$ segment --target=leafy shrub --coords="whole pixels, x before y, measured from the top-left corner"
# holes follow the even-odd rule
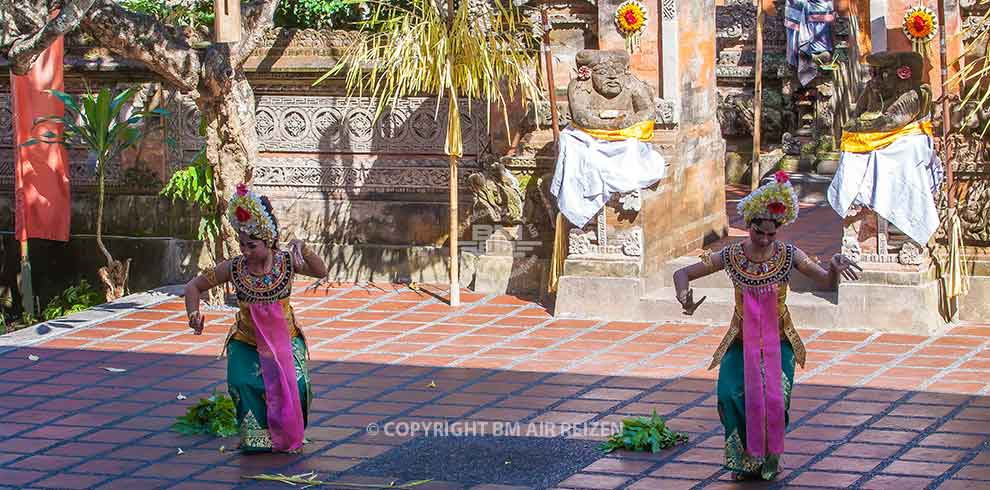
[[[654,453],[681,443],[685,442],[689,439],[686,434],[671,431],[666,425],[663,419],[654,411],[651,417],[644,417],[628,418],[623,420],[623,431],[618,434],[613,434],[599,447],[603,452],[608,453],[618,449],[624,449],[634,451],[644,451],[649,450]]]
[[[102,304],[107,300],[104,292],[93,289],[87,280],[83,279],[78,286],[71,286],[50,301],[42,313],[43,319],[46,321],[82,311],[96,305]]]
[[[363,2],[352,0],[281,0],[277,9],[275,22],[276,26],[321,29],[338,29],[357,21],[363,20],[366,9]]]
[[[187,167],[174,172],[167,184],[161,191],[160,195],[171,198],[173,203],[177,199],[185,200],[199,208],[201,216],[198,232],[198,239],[212,239],[219,236],[220,217],[216,212],[217,206],[215,194],[215,181],[212,167],[206,157],[205,148],[199,151]]]
[[[214,21],[214,2],[210,0],[117,0],[121,6],[133,11],[150,15],[168,24],[185,27],[211,27]]]
[[[191,435],[205,434],[221,437],[228,437],[238,433],[235,407],[232,399],[224,393],[218,393],[214,391],[213,395],[208,398],[202,399],[195,405],[189,408],[184,416],[178,417],[178,421],[173,424],[172,429],[182,434]]]

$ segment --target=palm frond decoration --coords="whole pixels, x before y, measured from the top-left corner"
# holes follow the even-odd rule
[[[975,12],[982,12],[961,34],[968,39],[961,55],[950,63],[960,65],[960,70],[946,81],[946,89],[952,86],[960,86],[960,107],[966,112],[963,116],[963,126],[968,126],[970,121],[978,121],[981,115],[990,112],[990,0],[976,0],[970,8]],[[979,136],[984,137],[990,129],[990,119],[988,119],[980,130]]]
[[[520,98],[536,101],[543,97],[536,81],[538,45],[528,21],[518,9],[500,0],[459,0],[456,6],[443,0],[405,0],[397,3],[373,2],[369,20],[360,23],[360,34],[344,53],[338,64],[315,83],[320,83],[330,77],[343,76],[349,96],[369,96],[377,99],[376,118],[402,97],[432,95],[438,99],[434,117],[439,118],[442,100],[447,102],[445,153],[450,156],[451,215],[449,236],[451,257],[450,270],[450,304],[459,304],[459,289],[457,277],[457,159],[463,155],[463,137],[460,126],[460,98],[496,105],[504,115],[504,122],[508,128],[508,104]]]

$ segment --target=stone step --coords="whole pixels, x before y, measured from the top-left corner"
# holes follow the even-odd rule
[[[705,288],[693,287],[695,301],[707,296],[705,301],[691,317],[684,315],[680,303],[676,300],[675,289],[671,287],[664,287],[650,292],[640,300],[643,310],[648,311],[653,317],[675,318],[679,316],[687,321],[714,321],[727,323],[731,318],[735,302],[733,289],[725,288]],[[804,292],[792,291],[788,293],[787,304],[795,324],[805,328],[818,328],[829,329],[844,328],[839,324],[838,313],[837,294],[833,292],[813,291]]]
[[[800,202],[808,204],[822,204],[827,205],[827,190],[831,183],[833,176],[804,172],[797,172],[789,174],[791,182],[798,194]]]
[[[949,326],[939,315],[938,283],[932,280],[910,285],[875,284],[857,281],[841,283],[838,292],[822,291],[791,291],[787,300],[795,325],[804,328],[902,333],[927,336],[940,334]],[[663,286],[646,289],[642,280],[634,278],[563,276],[560,280],[554,315],[561,318],[603,319],[614,321],[681,322],[726,324],[731,318],[731,312],[734,305],[734,290],[726,287],[704,287],[712,284],[694,284],[695,298],[707,297],[705,303],[691,316],[684,315],[671,286]]]
[[[730,319],[734,305],[734,290],[729,288],[709,287],[694,287],[695,298],[707,297],[705,303],[691,316],[684,315],[675,295],[674,287],[661,287],[646,291],[642,291],[642,282],[637,279],[569,276],[562,276],[554,315],[565,318],[604,319],[615,321],[670,321],[727,323]],[[787,303],[795,323],[802,328],[845,329],[860,329],[866,326],[859,322],[841,321],[837,293],[820,291],[806,292],[793,292],[789,293]]]

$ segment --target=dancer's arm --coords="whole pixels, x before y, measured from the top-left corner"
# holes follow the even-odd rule
[[[306,244],[301,240],[292,240],[289,244],[289,250],[292,257],[294,269],[296,273],[318,278],[324,278],[327,274],[327,268],[324,262],[316,253],[312,252]]]
[[[826,270],[815,261],[810,258],[801,250],[795,247],[795,267],[803,274],[814,280],[823,288],[830,289],[835,287],[840,276],[850,280],[855,280],[859,277],[857,271],[862,271],[862,269],[856,262],[841,254],[837,254],[832,257],[829,263],[828,270]]]
[[[201,335],[205,321],[205,319],[199,311],[200,300],[203,292],[229,281],[231,276],[231,268],[230,261],[224,261],[213,269],[207,271],[188,282],[185,287],[184,293],[188,322],[195,335]]]
[[[695,302],[693,298],[693,290],[689,287],[691,281],[701,278],[723,269],[724,265],[721,253],[708,253],[706,252],[697,263],[682,268],[676,271],[673,276],[677,299],[681,304],[686,314],[691,315],[701,304],[705,298]]]

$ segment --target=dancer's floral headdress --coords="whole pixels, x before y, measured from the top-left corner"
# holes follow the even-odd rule
[[[244,183],[237,185],[236,191],[229,201],[227,212],[228,218],[233,228],[238,232],[242,232],[260,239],[270,246],[274,244],[278,238],[278,231],[272,217],[265,208],[259,196],[248,189]]]
[[[786,172],[780,171],[775,174],[775,181],[762,186],[740,201],[737,208],[747,224],[758,219],[772,220],[781,224],[782,226],[791,224],[797,220],[799,206],[797,193],[789,181],[789,177]]]

